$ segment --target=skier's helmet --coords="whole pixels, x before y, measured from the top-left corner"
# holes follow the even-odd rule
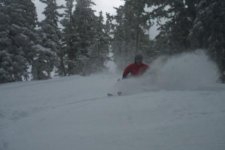
[[[143,56],[141,54],[137,54],[135,57],[135,62],[142,62],[143,60]]]

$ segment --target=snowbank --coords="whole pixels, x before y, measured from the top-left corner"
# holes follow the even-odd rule
[[[152,69],[145,77],[137,79],[125,80],[116,84],[127,90],[131,94],[121,96],[107,97],[106,94],[108,89],[114,85],[118,75],[112,74],[97,74],[89,77],[73,76],[42,81],[20,82],[0,85],[0,150],[140,150],[225,150],[225,103],[224,99],[225,95],[225,86],[216,82],[217,77],[216,68],[207,58],[203,53],[196,54],[188,54],[170,58],[166,60],[161,58],[151,65]],[[182,80],[189,79],[189,82]]]
[[[144,93],[134,94],[124,96],[106,97],[106,89],[112,86],[116,78],[115,76],[100,74],[88,77],[73,76],[69,77],[43,81],[39,81],[7,84],[0,86],[0,149],[3,150],[140,150],[224,150],[225,146],[225,119],[225,104],[224,100],[225,94],[224,90],[190,91],[171,90],[149,91]]]

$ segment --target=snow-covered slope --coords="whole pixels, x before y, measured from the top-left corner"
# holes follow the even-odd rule
[[[197,84],[197,79],[195,82],[198,86],[194,88],[194,82],[191,85],[186,83],[173,84],[173,80],[166,85],[166,79],[170,74],[175,75],[167,69],[172,66],[178,60],[169,61],[158,73],[157,78],[152,82],[153,78],[142,78],[135,80],[129,80],[116,83],[118,75],[106,74],[108,73],[94,75],[87,77],[74,76],[43,81],[37,81],[17,83],[13,83],[0,85],[0,150],[103,150],[225,150],[225,86],[218,83]],[[106,97],[106,93],[112,89],[117,90],[127,89],[123,96]],[[167,77],[160,74],[163,70],[167,70]],[[208,74],[207,81],[213,76]],[[148,87],[147,81],[153,85]],[[176,71],[181,68],[177,67]],[[164,83],[158,81],[165,81]]]

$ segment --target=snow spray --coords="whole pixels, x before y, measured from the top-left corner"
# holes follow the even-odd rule
[[[134,93],[155,90],[200,90],[217,83],[219,78],[219,73],[217,65],[212,61],[208,57],[203,50],[199,50],[189,53],[185,53],[173,56],[162,56],[156,59],[150,66],[149,71],[145,73],[142,77],[134,78],[126,80],[123,80],[116,85],[117,90],[121,90],[121,91],[125,90],[125,92],[130,93]]]

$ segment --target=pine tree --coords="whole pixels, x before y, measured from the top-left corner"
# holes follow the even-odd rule
[[[55,66],[56,67],[63,68],[64,64],[63,63],[63,57],[60,52],[61,52],[61,44],[60,40],[61,36],[60,30],[58,26],[59,18],[61,16],[58,12],[58,8],[59,9],[63,7],[57,5],[56,0],[40,0],[41,2],[46,4],[46,7],[43,13],[45,15],[45,19],[41,22],[40,23],[40,30],[39,28],[40,36],[42,38],[39,39],[40,43],[41,46],[37,46],[36,49],[36,53],[37,51],[33,65],[32,71],[33,73],[34,79],[45,79],[50,78],[50,74],[53,70]],[[60,60],[58,61],[57,56],[59,56]],[[61,66],[57,63],[60,62]]]
[[[72,74],[72,71],[75,65],[75,55],[76,53],[74,48],[73,39],[74,38],[76,34],[73,25],[73,17],[74,1],[76,0],[65,0],[66,2],[65,10],[64,13],[64,17],[61,21],[62,26],[63,24],[62,41],[62,47],[63,45],[61,52],[63,53],[65,66],[63,70],[64,70],[65,75]]]
[[[150,26],[149,20],[144,14],[145,3],[141,1],[135,0],[126,0],[125,5],[118,8],[117,9],[117,14],[115,17],[116,25],[114,33],[113,46],[116,62],[120,62],[119,67],[123,66],[132,60],[133,60],[133,56],[138,53],[144,53],[147,49],[149,42],[149,38],[147,32]]]
[[[95,4],[90,0],[77,0],[76,6],[71,18],[71,23],[69,27],[71,28],[71,33],[72,31],[73,35],[69,37],[68,42],[69,40],[68,46],[70,47],[68,50],[68,60],[69,58],[68,65],[68,74],[75,74],[79,73],[86,74],[88,70],[89,68],[90,70],[89,62],[90,58],[91,48],[93,48],[93,44],[95,36],[95,29],[94,27],[96,22],[96,18],[97,18],[94,13],[94,10],[90,7]]]
[[[35,45],[36,37],[35,28],[37,19],[36,10],[34,5],[31,0],[19,0],[21,1],[13,0],[6,1],[1,1],[0,10],[1,8],[0,15],[0,21],[1,19],[0,29],[0,82],[20,81],[28,77],[28,68],[32,63],[34,54],[34,50],[33,46]]]
[[[216,1],[210,0],[201,0],[198,4],[196,9],[197,11],[196,19],[195,19],[193,27],[189,36],[193,48],[203,48],[208,49],[208,52],[212,59],[217,62],[219,67],[221,70],[222,74],[221,78],[224,82],[225,80],[225,27],[224,29],[225,23],[225,3],[224,1],[214,0]]]
[[[161,52],[164,53],[171,54],[175,53],[179,53],[190,50],[191,46],[190,42],[188,38],[189,34],[194,22],[196,14],[196,8],[195,8],[198,1],[199,0],[193,0],[177,1],[167,0],[165,1],[161,1],[157,3],[151,3],[151,5],[157,4],[156,5],[156,9],[151,12],[150,15],[154,18],[162,18],[167,21],[165,22],[167,23],[160,24],[159,23],[161,32],[157,38],[156,48],[157,47],[161,47],[161,49],[165,49]],[[161,45],[163,43],[159,41],[163,41],[164,43],[165,44]]]
[[[105,30],[106,34],[110,37],[110,42],[111,42],[113,35],[114,26],[113,21],[113,16],[108,13],[106,13],[106,17]]]
[[[88,68],[89,73],[96,72],[101,70],[104,68],[104,64],[107,58],[108,51],[109,49],[110,41],[111,39],[107,30],[107,28],[105,24],[104,25],[104,20],[102,12],[100,12],[98,17],[96,18],[96,22],[94,26],[92,27],[95,29],[95,33],[94,38],[92,43],[93,43],[90,49],[89,56],[90,56],[90,60],[88,60],[89,64],[89,70]]]

